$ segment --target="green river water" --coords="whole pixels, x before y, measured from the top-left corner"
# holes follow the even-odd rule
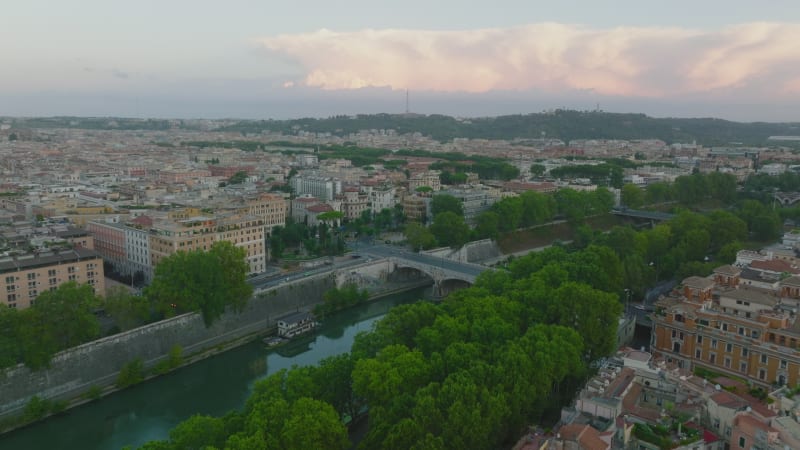
[[[266,349],[260,340],[226,352],[72,410],[34,425],[0,436],[0,449],[17,450],[72,450],[115,450],[128,445],[135,448],[148,441],[166,438],[170,429],[183,420],[195,414],[220,416],[233,409],[240,409],[251,391],[254,382],[281,369],[289,368],[293,365],[313,365],[326,357],[348,352],[357,333],[370,330],[375,322],[395,305],[414,301],[424,296],[424,287],[386,297],[327,318],[317,334],[276,349]]]

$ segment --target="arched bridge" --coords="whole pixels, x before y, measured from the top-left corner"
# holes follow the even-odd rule
[[[673,218],[674,214],[655,211],[648,211],[628,209],[614,209],[610,212],[615,215],[637,219],[643,219],[653,221],[665,221]]]
[[[465,263],[430,255],[410,252],[399,248],[379,245],[361,249],[361,253],[365,253],[377,257],[386,259],[393,263],[397,268],[412,268],[429,275],[434,280],[434,294],[444,295],[444,285],[451,281],[459,281],[471,285],[476,281],[477,276],[487,268],[478,264]]]

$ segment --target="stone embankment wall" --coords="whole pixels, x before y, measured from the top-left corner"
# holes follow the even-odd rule
[[[54,356],[49,370],[33,371],[22,365],[7,369],[0,374],[0,416],[20,413],[33,395],[54,400],[75,398],[93,386],[105,386],[114,384],[121,367],[137,358],[143,359],[146,368],[153,366],[165,357],[173,346],[180,345],[185,356],[201,352],[254,333],[264,332],[269,326],[274,325],[277,318],[289,313],[301,310],[308,310],[321,301],[322,293],[335,286],[334,275],[324,274],[286,283],[274,288],[258,292],[241,313],[226,313],[210,327],[206,327],[200,314],[194,313],[186,314],[111,336],[64,351]]]
[[[488,260],[493,260],[503,256],[502,252],[496,242],[490,239],[484,239],[482,240],[470,242],[456,250],[446,247],[431,250],[423,252],[431,255],[465,263],[481,263]]]

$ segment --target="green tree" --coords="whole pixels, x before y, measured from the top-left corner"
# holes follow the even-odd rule
[[[238,184],[240,184],[247,180],[248,174],[244,171],[238,171],[227,180],[227,184],[233,185]]]
[[[435,219],[438,214],[445,212],[451,212],[459,216],[463,217],[464,214],[462,202],[457,198],[448,194],[437,194],[432,197],[431,204],[431,212],[434,218]]]
[[[22,360],[21,346],[19,340],[20,317],[16,309],[2,307],[0,310],[0,369],[14,365]]]
[[[632,209],[636,209],[641,207],[644,203],[645,199],[645,195],[644,191],[636,185],[632,184],[626,184],[622,187],[621,194],[621,199],[623,204],[627,207]]]
[[[541,164],[536,163],[531,165],[530,170],[531,174],[537,177],[541,177],[546,172],[546,168],[545,166]]]
[[[335,410],[328,403],[308,398],[301,398],[292,405],[281,434],[281,448],[289,450],[328,449],[334,450],[338,449],[345,450],[351,447],[347,432]]]
[[[19,334],[22,347],[22,357],[25,364],[34,369],[47,366],[53,354],[60,350],[72,347],[96,338],[100,335],[100,326],[94,312],[100,303],[99,297],[94,294],[93,288],[89,285],[79,285],[73,281],[60,285],[56,290],[44,292],[37,297],[36,302],[32,307],[20,312]]]
[[[150,316],[150,305],[146,298],[140,296],[132,295],[124,286],[117,286],[108,290],[106,296],[103,301],[103,308],[113,319],[120,331],[125,331],[142,325],[147,322]]]
[[[436,245],[436,239],[432,233],[424,226],[415,222],[407,223],[404,230],[405,238],[415,251],[431,248]]]
[[[189,450],[202,450],[210,447],[223,449],[226,437],[223,420],[214,417],[201,415],[195,415],[180,423],[169,432],[169,443],[174,449]]]
[[[476,226],[475,231],[478,238],[485,238],[496,239],[499,233],[499,216],[494,211],[485,211],[476,217]]]
[[[229,307],[236,311],[240,311],[252,294],[252,286],[246,282],[248,265],[245,259],[246,251],[226,241],[222,241],[214,244],[209,251],[178,252],[160,261],[156,268],[153,282],[145,290],[145,294],[160,312],[168,317],[184,312],[195,311],[201,312],[207,326],[214,322]]]
[[[444,211],[435,216],[433,224],[430,227],[430,231],[441,245],[449,246],[455,248],[459,247],[469,241],[470,233],[469,227],[465,222],[463,216],[459,216],[454,213],[449,211]]]

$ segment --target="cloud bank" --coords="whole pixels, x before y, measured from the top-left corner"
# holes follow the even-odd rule
[[[480,93],[499,90],[539,90],[543,92],[586,91],[609,96],[667,98],[675,96],[690,97],[700,94],[717,98],[745,97],[763,100],[771,98],[786,100],[786,96],[800,96],[800,24],[758,22],[732,26],[717,30],[701,30],[671,27],[623,27],[611,29],[593,29],[585,26],[546,23],[507,28],[493,28],[457,31],[426,31],[403,29],[364,30],[349,32],[337,32],[324,29],[313,33],[282,35],[260,39],[259,44],[272,53],[291,60],[302,68],[303,74],[298,80],[287,80],[286,88],[302,85],[330,90],[378,87],[446,92]]]

